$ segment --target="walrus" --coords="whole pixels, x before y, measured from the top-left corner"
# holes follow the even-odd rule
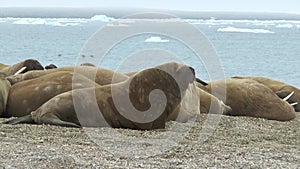
[[[228,79],[214,81],[209,83],[207,86],[208,91],[211,92],[213,88],[215,96],[222,100],[224,97],[219,94],[218,91],[224,89],[224,82],[226,86],[226,100],[223,100],[225,104],[232,108],[232,112],[227,115],[240,116],[248,116],[268,119],[272,120],[285,121],[291,120],[295,118],[295,112],[292,106],[285,101],[279,98],[271,89],[264,85],[256,81],[249,79],[228,78]]]
[[[294,107],[295,111],[299,112],[300,110],[300,89],[291,85],[272,79],[266,77],[256,76],[248,76],[240,77],[242,76],[237,76],[232,78],[247,79],[251,79],[263,84],[268,87],[274,92],[281,98],[284,99],[286,98],[289,103],[294,104]],[[291,96],[292,97],[287,98],[288,95],[290,94],[293,93]]]
[[[186,91],[184,96],[181,102],[176,109],[172,113],[169,117],[169,121],[170,120],[181,122],[187,122],[198,114],[219,114],[224,115],[231,114],[232,110],[229,106],[226,105],[220,100],[216,97],[204,90],[198,87],[198,81],[193,81],[195,82],[191,83]]]
[[[7,79],[9,80],[12,85],[22,81],[32,79],[48,74],[60,71],[69,71],[73,72],[78,73],[94,81],[100,85],[105,85],[109,84],[116,83],[127,80],[129,77],[123,74],[106,69],[93,67],[89,66],[65,66],[67,67],[62,67],[55,69],[45,70],[41,70],[31,71],[26,73],[8,77]]]
[[[6,80],[6,76],[8,76],[4,73],[0,72],[0,116],[6,111],[6,107],[8,98],[9,92],[11,86],[9,82]]]
[[[68,71],[59,71],[50,73],[40,77],[20,82],[14,85],[10,89],[10,94],[9,94],[6,108],[6,112],[1,117],[19,117],[30,114],[30,113],[55,96],[62,93],[69,91],[73,89],[86,88],[97,86],[100,86],[84,76],[80,74],[75,76],[75,73]]]
[[[45,66],[45,69],[48,69],[46,70],[51,69],[56,69],[57,67],[57,66],[53,64],[48,64],[50,65]]]
[[[56,96],[48,101],[29,115],[7,121],[8,124],[26,123],[49,124],[62,126],[75,127],[85,126],[86,127],[99,127],[110,126],[116,128],[121,128],[140,129],[144,130],[151,129],[165,128],[165,123],[169,116],[181,101],[181,99],[189,85],[195,80],[195,76],[189,67],[181,64],[168,63],[158,68],[151,68],[143,70],[123,82],[93,88],[79,89],[66,92]],[[93,99],[96,99],[96,106],[99,110],[99,114],[93,109],[94,105]],[[95,93],[95,98],[91,97]]]
[[[41,70],[45,69],[43,67],[37,60],[33,59],[28,59],[18,63],[11,66],[7,66],[3,67],[0,71],[3,72],[9,76],[16,74],[20,69],[24,67],[24,68],[26,68],[19,73],[23,73],[34,70]]]

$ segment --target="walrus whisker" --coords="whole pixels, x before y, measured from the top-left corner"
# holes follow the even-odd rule
[[[17,71],[14,75],[18,75],[19,74],[27,68],[28,67],[23,67]]]
[[[283,100],[286,101],[294,94],[294,91],[292,91],[289,95],[284,98]]]
[[[289,104],[292,106],[294,106],[298,104],[298,102],[297,102]]]

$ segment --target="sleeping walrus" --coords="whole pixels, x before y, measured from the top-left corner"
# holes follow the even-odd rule
[[[51,99],[29,115],[7,121],[8,124],[26,123],[49,124],[74,127],[84,126],[89,127],[89,126],[98,127],[108,126],[120,128],[143,129],[151,129],[164,128],[169,115],[171,114],[181,101],[181,99],[190,83],[194,81],[195,76],[189,67],[181,64],[172,63],[168,63],[158,68],[150,68],[142,71],[136,74],[124,82],[92,88],[74,90],[60,94]],[[95,107],[94,101],[96,101],[96,110]]]
[[[75,73],[68,71],[55,71],[57,72],[47,74],[43,76],[21,82],[16,84],[11,87],[9,97],[8,95],[7,107],[6,112],[1,117],[19,117],[30,114],[30,113],[55,96],[62,93],[69,91],[73,89],[86,88],[97,86],[100,86],[84,76],[80,74],[76,75],[76,78],[73,78]]]
[[[8,79],[12,85],[19,82],[26,80],[32,79],[48,74],[61,71],[68,71],[80,74],[86,77],[91,80],[92,80],[101,85],[103,85],[115,83],[123,81],[128,79],[129,77],[123,74],[115,72],[111,70],[100,68],[93,67],[89,66],[65,66],[67,67],[62,67],[55,69],[43,70],[27,72],[27,73],[17,75],[8,77]]]
[[[221,95],[217,92],[225,87],[226,87],[226,100],[225,104],[230,106],[232,108],[232,112],[227,115],[240,116],[247,116],[263,118],[272,120],[285,121],[291,120],[295,118],[295,112],[293,108],[290,104],[283,100],[278,97],[271,89],[264,85],[253,80],[249,79],[228,78],[228,79],[214,81],[208,84],[207,87],[208,91],[214,90],[216,92],[215,94],[218,98],[222,99]],[[221,84],[227,85],[225,86]]]
[[[281,98],[283,99],[287,99],[288,102],[294,105],[295,111],[299,112],[300,110],[300,89],[299,89],[295,87],[279,81],[264,77],[256,76],[248,76],[242,77],[238,76],[233,78],[246,79],[251,79],[263,84],[268,87],[274,92]],[[292,95],[289,94],[293,93],[292,94]],[[290,96],[290,97],[287,96],[291,95]]]
[[[8,65],[3,66],[1,70],[0,68],[0,72],[3,72],[9,76],[16,74],[20,69],[24,68],[25,69],[18,73],[23,73],[34,70],[42,70],[44,69],[42,65],[36,60],[32,59],[28,59],[18,63],[11,66],[6,66]]]

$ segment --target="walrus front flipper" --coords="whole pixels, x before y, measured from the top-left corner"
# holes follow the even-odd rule
[[[11,125],[25,123],[29,124],[33,124],[35,123],[31,116],[32,115],[27,115],[25,116],[16,118],[6,121],[3,122],[3,124],[13,124]]]
[[[44,124],[47,124],[59,126],[66,127],[73,127],[80,128],[82,127],[74,123],[70,122],[63,121],[58,118],[55,116],[56,117],[50,116],[44,116],[41,118],[41,122]]]

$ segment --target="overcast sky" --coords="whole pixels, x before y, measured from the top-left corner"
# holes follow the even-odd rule
[[[248,11],[257,12],[275,12],[296,13],[300,14],[300,0],[50,0],[0,0],[0,7],[12,7],[16,6],[19,7],[50,7],[126,7],[143,8],[166,9],[186,10],[207,11],[239,11],[250,12]]]

